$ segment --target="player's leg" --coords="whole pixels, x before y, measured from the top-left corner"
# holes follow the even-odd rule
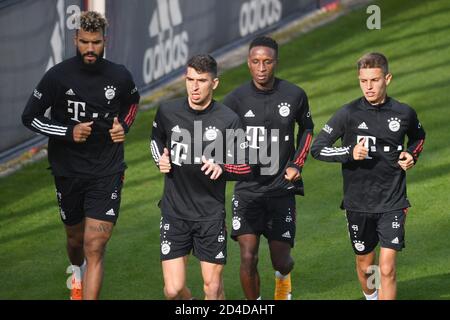
[[[396,257],[397,251],[389,248],[385,248],[381,247],[380,252],[379,262],[381,281],[381,285],[378,296],[380,300],[395,300],[397,292],[396,277]]]
[[[396,281],[396,258],[397,252],[402,250],[405,246],[405,225],[407,209],[403,209],[385,213],[382,214],[379,220],[377,230],[379,234],[381,248],[380,253],[379,263],[381,279],[381,285],[379,297],[384,300],[389,300],[396,299],[397,288]]]
[[[240,251],[240,276],[241,284],[246,300],[252,300],[261,299],[260,294],[260,279],[257,267],[258,263],[258,255],[260,240],[260,236],[264,229],[264,219],[265,211],[263,199],[259,198],[250,198],[247,196],[241,196],[236,192],[232,200],[232,211],[233,213],[231,238],[239,243]]]
[[[187,300],[192,299],[191,291],[186,287],[186,268],[189,255],[193,245],[193,240],[191,233],[193,222],[174,218],[170,216],[162,216],[160,222],[160,241],[161,245],[160,256],[162,267],[164,282],[164,294],[167,300]]]
[[[275,287],[274,300],[291,300],[292,291],[291,276],[290,272],[291,272],[294,266],[294,261],[290,255],[291,247],[290,243],[275,240],[271,240],[269,243],[269,247],[272,264],[275,271]]]
[[[85,200],[84,204],[85,214],[84,251],[87,265],[84,277],[83,298],[89,300],[98,299],[102,285],[104,268],[103,266],[106,247],[119,216],[121,197],[121,193],[124,177],[123,173],[120,173],[100,178],[86,179],[84,183]]]
[[[363,293],[367,300],[378,300],[377,289],[370,281],[370,277],[374,274],[376,268],[375,264],[376,256],[375,249],[379,241],[377,231],[377,223],[379,215],[364,213],[347,211],[346,215],[348,226],[349,237],[352,244],[352,247],[356,256],[355,260],[356,264],[356,271]]]
[[[224,300],[225,298],[223,282],[222,274],[224,265],[222,264],[217,264],[204,261],[200,261],[204,286],[205,300]]]
[[[186,286],[186,276],[187,256],[177,258],[168,260],[162,260],[162,266],[164,282],[164,294],[167,300],[188,300],[192,298],[191,292]]]
[[[87,265],[86,271],[84,276],[83,297],[84,300],[96,300],[99,296],[103,278],[103,272],[104,268],[103,265],[105,252],[107,243],[111,237],[114,225],[113,222],[104,221],[90,218],[87,217],[85,221],[84,246],[84,251],[86,259]]]
[[[294,261],[291,255],[291,249],[294,245],[296,230],[296,212],[295,195],[287,195],[287,196],[267,198],[267,206],[270,211],[270,222],[264,233],[269,241],[269,247],[272,264],[275,271],[275,287],[274,300],[290,300],[292,295],[291,272],[294,266]]]
[[[83,207],[84,197],[79,179],[62,177],[55,177],[55,185],[57,198],[61,219],[64,224],[66,233],[66,248],[69,260],[71,264],[70,269],[72,274],[70,300],[82,300],[82,280],[85,267],[85,260],[83,247],[84,229],[84,209]]]
[[[227,254],[227,242],[226,225],[224,219],[218,220],[195,222],[192,228],[193,234],[193,255],[197,257],[200,261],[203,280],[203,285],[205,297],[205,300],[224,300],[225,298],[222,276],[223,268],[226,262]]]
[[[82,300],[82,287],[83,282],[82,281],[86,267],[83,244],[84,232],[84,218],[83,221],[73,226],[65,225],[66,234],[67,238],[67,251],[69,259],[71,263],[71,269],[72,277],[70,290],[71,288],[70,300]]]
[[[67,251],[69,259],[72,265],[82,266],[84,262],[83,240],[84,236],[84,218],[83,221],[75,225],[65,225],[65,228],[67,240]]]
[[[240,249],[240,275],[241,285],[243,289],[246,300],[255,300],[260,298],[260,278],[257,267],[258,263],[258,255],[260,239],[260,235],[248,234],[244,234],[237,237]]]
[[[356,270],[359,282],[364,293],[366,297],[370,297],[375,294],[376,288],[372,285],[370,285],[370,278],[373,274],[374,270],[373,271],[373,266],[375,266],[376,253],[374,249],[372,252],[365,254],[361,255],[357,254],[356,257]]]

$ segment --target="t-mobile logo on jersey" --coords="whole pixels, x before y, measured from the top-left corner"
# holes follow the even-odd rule
[[[365,158],[366,159],[373,159],[370,155],[369,156],[370,152],[376,152],[376,137],[370,136],[365,136],[357,135],[357,143],[358,143],[363,139],[365,139],[364,143],[364,147],[368,149],[369,151],[369,152]]]
[[[80,117],[85,117],[86,115],[85,108],[86,110],[86,104],[85,102],[81,102],[68,100],[68,113],[73,114],[73,117],[70,119],[77,122],[81,122],[79,118]]]
[[[171,152],[170,150],[171,155],[172,163],[178,166],[182,166],[181,159],[184,163],[187,159],[187,155],[189,146],[190,145],[182,143],[171,140]]]
[[[265,127],[261,126],[247,126],[246,129],[247,136],[247,140],[249,143],[248,147],[255,149],[259,149],[260,147],[258,146],[259,142],[264,142],[265,140],[265,134],[266,132]]]

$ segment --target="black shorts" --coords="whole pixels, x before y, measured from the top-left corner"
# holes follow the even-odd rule
[[[111,222],[115,224],[118,218],[121,198],[121,193],[124,177],[124,172],[100,178],[83,178],[55,177],[56,193],[60,211],[61,219],[65,225],[72,226],[82,222],[85,217]]]
[[[379,242],[381,247],[393,249],[400,252],[405,246],[405,224],[407,209],[398,210],[384,213],[366,213],[347,211],[346,216],[348,224],[349,237],[355,254],[360,255],[368,254],[374,250]]]
[[[161,246],[160,255],[161,260],[169,260],[189,255],[192,249],[194,255],[201,261],[217,264],[225,265],[227,254],[227,236],[225,222],[224,220],[202,221],[194,221],[184,220],[168,216],[163,216],[160,222],[160,242]]]
[[[264,235],[270,241],[275,240],[289,243],[293,248],[296,231],[296,206],[294,194],[276,197],[262,197],[248,198],[237,193],[233,196],[232,203],[232,213],[233,211],[231,239],[236,240],[238,236],[246,234]]]

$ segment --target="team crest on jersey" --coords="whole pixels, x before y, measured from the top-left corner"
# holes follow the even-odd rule
[[[279,110],[279,114],[283,117],[285,117],[289,116],[290,112],[290,107],[291,105],[285,102],[282,103],[278,105]]]
[[[204,133],[205,140],[210,141],[212,141],[216,139],[219,131],[216,127],[212,126],[210,126],[205,128],[205,135]]]
[[[105,92],[105,96],[108,101],[109,104],[111,100],[114,99],[115,95],[116,95],[116,91],[117,89],[113,86],[108,86],[104,88]]]
[[[394,132],[400,131],[399,130],[400,128],[400,124],[401,120],[395,117],[396,118],[391,118],[387,120],[389,125],[389,129]]]

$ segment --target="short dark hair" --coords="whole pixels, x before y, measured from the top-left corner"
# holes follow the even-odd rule
[[[216,60],[211,56],[207,54],[198,54],[193,56],[189,59],[187,63],[187,67],[190,67],[196,70],[197,72],[202,73],[208,72],[209,73],[214,77],[212,78],[216,78],[218,73],[218,69]]]
[[[380,53],[375,52],[371,53],[368,53],[364,55],[359,59],[357,63],[358,71],[361,69],[370,68],[381,68],[383,72],[385,75],[389,73],[388,62],[387,58],[382,54]]]
[[[108,25],[107,19],[99,13],[94,11],[85,11],[80,14],[79,24],[79,28],[85,31],[90,32],[97,32],[102,31],[104,36],[105,34],[107,25]]]
[[[267,47],[270,48],[274,49],[277,58],[278,56],[278,44],[273,38],[266,36],[261,36],[254,38],[250,44],[249,48],[249,52],[252,48],[259,46]]]

